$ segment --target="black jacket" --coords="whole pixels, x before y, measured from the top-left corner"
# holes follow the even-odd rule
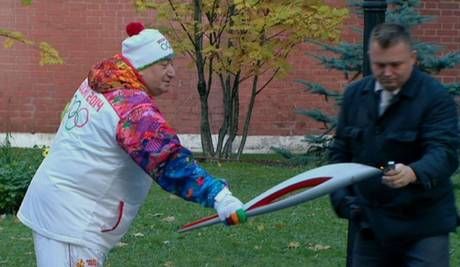
[[[409,165],[416,174],[418,182],[399,189],[392,189],[381,183],[381,177],[372,178],[331,194],[331,199],[334,209],[340,217],[350,218],[350,207],[355,207],[362,212],[360,219],[368,223],[376,236],[383,240],[415,239],[454,231],[457,224],[457,215],[452,185],[450,177],[458,167],[457,150],[460,141],[456,105],[452,98],[441,84],[431,77],[415,68],[408,80],[382,116],[378,115],[378,97],[374,90],[375,78],[369,76],[351,85],[345,93],[335,138],[330,151],[330,159],[331,163],[342,162],[356,162],[378,167],[384,166],[389,161]]]

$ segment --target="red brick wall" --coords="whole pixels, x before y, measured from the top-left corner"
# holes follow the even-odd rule
[[[11,49],[0,48],[0,132],[39,132],[54,133],[59,125],[59,115],[76,88],[87,74],[89,67],[99,60],[119,52],[121,39],[125,38],[124,27],[130,21],[143,21],[150,24],[155,23],[153,12],[140,13],[134,12],[133,1],[121,0],[102,0],[98,1],[80,0],[34,0],[32,6],[23,7],[20,0],[2,0],[0,7],[0,27],[20,31],[32,40],[47,41],[58,49],[65,63],[57,66],[38,66],[39,57],[37,51],[22,44],[17,44]],[[250,131],[250,135],[300,135],[310,132],[320,132],[321,125],[294,112],[295,108],[316,107],[326,108],[330,112],[334,112],[334,105],[325,105],[323,100],[317,97],[308,95],[295,80],[300,79],[320,82],[332,88],[339,88],[346,82],[340,73],[326,70],[317,62],[304,55],[305,52],[318,53],[319,49],[302,44],[289,59],[293,66],[289,76],[273,81],[257,99]],[[166,117],[180,133],[199,133],[199,102],[195,82],[195,72],[186,56],[177,58],[176,65],[177,77],[173,86],[174,90],[158,99],[159,104]],[[460,50],[460,2],[456,0],[424,0],[422,13],[438,16],[437,20],[416,29],[416,36],[421,39],[443,44],[450,50]],[[217,83],[210,98],[211,120],[217,129],[222,113],[219,90]],[[439,77],[446,82],[460,82],[460,67],[454,70],[446,71]],[[359,38],[348,26],[344,32],[344,38],[349,40]],[[246,107],[249,91],[247,87],[241,90],[242,106]],[[359,27],[363,23],[356,18],[350,18],[345,25]],[[328,3],[343,6],[345,0],[329,0]]]

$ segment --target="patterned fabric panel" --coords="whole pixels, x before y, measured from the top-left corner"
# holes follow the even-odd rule
[[[216,180],[194,161],[190,151],[182,147],[176,133],[169,125],[150,99],[144,92],[132,90],[119,90],[104,94],[119,113],[121,119],[117,131],[117,140],[120,145],[134,160],[142,168],[164,189],[181,197],[208,207],[212,207],[214,203],[214,197],[226,184],[222,181]]]
[[[116,134],[117,142],[143,170],[151,176],[162,188],[187,200],[199,203],[204,206],[212,207],[214,203],[214,198],[226,184],[223,180],[215,179],[193,160],[191,152],[182,146],[175,131],[166,121],[157,107],[153,98],[146,93],[146,89],[139,74],[123,57],[117,55],[112,58],[95,65],[89,74],[88,79],[90,85],[95,91],[103,93],[106,98],[120,117]]]

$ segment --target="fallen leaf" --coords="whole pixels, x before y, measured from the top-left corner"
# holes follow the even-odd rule
[[[307,248],[313,251],[316,251],[327,250],[331,248],[332,247],[328,245],[316,244],[308,244]]]
[[[166,267],[174,267],[175,266],[174,262],[170,261],[168,261],[164,263],[163,266]]]
[[[297,241],[293,241],[289,243],[288,246],[289,249],[296,249],[300,247],[300,243]]]
[[[281,229],[286,227],[286,224],[275,224],[275,226],[277,229]]]
[[[171,194],[169,196],[170,199],[179,199],[179,197],[175,195]]]
[[[134,237],[144,237],[144,234],[139,232],[137,233],[136,234],[135,232]]]
[[[175,217],[173,216],[168,216],[164,218],[163,217],[162,221],[169,222],[174,222],[175,221]]]
[[[262,224],[258,225],[257,226],[257,230],[260,232],[265,230],[265,226]]]
[[[119,242],[115,245],[118,247],[123,247],[128,245],[128,243],[123,242]]]

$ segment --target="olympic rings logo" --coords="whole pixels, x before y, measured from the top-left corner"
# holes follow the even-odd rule
[[[160,48],[165,51],[172,49],[171,48],[171,46],[169,42],[165,39],[163,39],[162,41],[161,39]]]
[[[69,131],[75,128],[75,127],[80,128],[81,128],[86,125],[89,119],[89,112],[87,108],[81,107],[81,100],[77,99],[77,97],[75,97],[75,99],[70,107],[68,112],[67,115],[67,119],[65,125],[65,129]]]

